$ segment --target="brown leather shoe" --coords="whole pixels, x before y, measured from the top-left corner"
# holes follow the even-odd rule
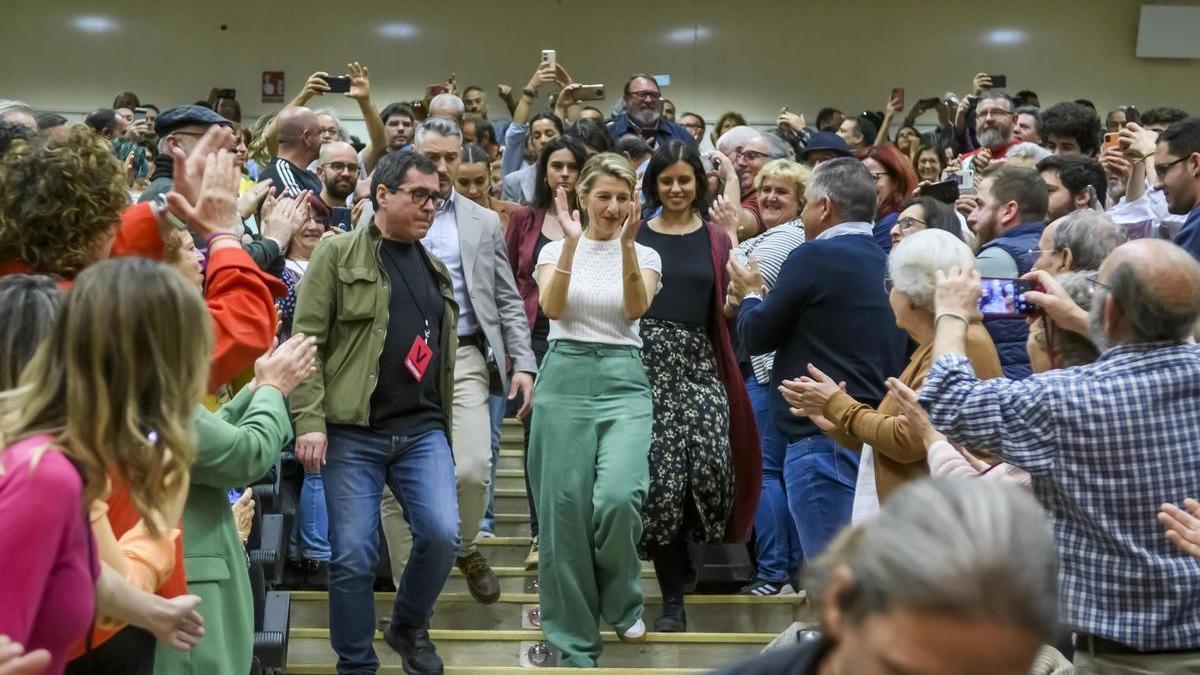
[[[467,581],[468,588],[474,599],[483,604],[491,604],[497,602],[500,596],[500,587],[498,579],[482,555],[476,551],[465,557],[457,559],[457,566],[463,573]]]

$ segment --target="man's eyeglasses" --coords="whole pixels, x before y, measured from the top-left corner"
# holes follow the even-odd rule
[[[326,167],[334,171],[335,173],[348,172],[352,174],[358,174],[360,171],[360,166],[356,163],[329,162],[321,165],[322,167]]]
[[[1093,272],[1086,277],[1090,294],[1095,294],[1097,288],[1102,288],[1111,292],[1112,288],[1111,286],[1097,280],[1098,272]]]
[[[412,202],[416,205],[422,207],[434,200],[435,209],[441,210],[444,200],[435,192],[422,188],[405,188],[399,187],[395,188],[387,187],[390,193],[394,193],[403,192],[408,194]]]
[[[768,155],[764,153],[752,150],[743,150],[736,155],[740,159],[748,162],[752,162],[760,159],[764,159],[768,157]]]
[[[647,101],[656,101],[661,99],[661,93],[656,91],[631,91],[629,96]]]
[[[1161,178],[1173,167],[1189,158],[1189,155],[1164,164],[1155,164],[1154,167],[1156,174]]]
[[[917,226],[926,227],[927,225],[924,221],[911,217],[905,217],[897,220],[896,223],[902,232]]]

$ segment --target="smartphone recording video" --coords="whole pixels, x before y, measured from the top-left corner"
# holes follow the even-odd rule
[[[922,186],[920,189],[921,196],[927,196],[945,204],[951,205],[955,204],[960,194],[960,179],[951,179]]]
[[[333,226],[345,232],[351,231],[352,227],[351,217],[353,211],[348,207],[340,206],[336,206],[331,208],[331,221]]]
[[[983,277],[981,281],[982,294],[979,301],[979,309],[985,318],[1014,318],[1039,315],[1040,310],[1026,299],[1025,294],[1032,290],[1041,291],[1041,287],[1029,280],[1006,278]]]
[[[348,76],[322,76],[322,79],[330,86],[329,93],[349,93],[352,79]]]

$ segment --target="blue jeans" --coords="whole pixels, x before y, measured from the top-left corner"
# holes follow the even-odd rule
[[[454,564],[459,545],[459,522],[453,457],[444,432],[440,429],[412,436],[390,436],[360,427],[329,427],[327,461],[323,469],[332,555],[329,568],[329,619],[331,643],[339,658],[338,672],[376,671],[380,663],[372,645],[375,630],[374,571],[379,555],[380,496],[385,485],[390,488],[403,509],[414,539],[410,559],[401,577],[392,610],[391,622],[408,626],[425,626]]]
[[[492,452],[491,479],[488,490],[488,502],[484,517],[480,520],[480,530],[486,532],[495,534],[495,501],[494,496],[496,481],[496,474],[499,457],[501,432],[508,401],[504,394],[492,394],[489,398],[489,402],[491,429],[491,448]]]
[[[796,523],[801,547],[806,558],[812,560],[822,553],[833,538],[851,519],[859,459],[858,454],[840,446],[821,433],[814,436],[794,440],[788,445],[784,466],[784,481],[790,510]]]
[[[755,521],[755,535],[757,566],[756,579],[778,584],[786,583],[800,567],[804,558],[795,521],[789,508],[789,494],[784,481],[784,463],[787,452],[787,443],[773,420],[770,403],[772,395],[779,395],[768,385],[761,384],[751,375],[745,382],[757,424],[762,448],[763,473],[761,495]]]
[[[328,536],[328,515],[325,498],[324,482],[321,474],[309,473],[305,471],[299,501],[290,537],[289,549],[298,553],[298,557],[309,560],[322,561],[330,561],[330,548]]]

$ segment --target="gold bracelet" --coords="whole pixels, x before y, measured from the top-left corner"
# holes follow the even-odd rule
[[[963,322],[965,326],[970,327],[970,320],[965,316],[959,313],[947,311],[938,313],[935,319],[935,328],[943,317],[949,317],[955,318]]]
[[[555,272],[557,273],[561,273],[566,275],[570,275],[571,271],[556,266],[555,268]]]

